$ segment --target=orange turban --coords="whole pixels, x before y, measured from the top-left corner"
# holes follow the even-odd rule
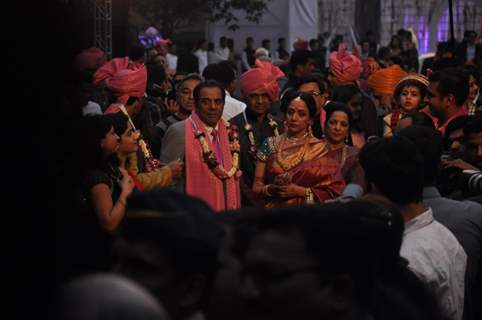
[[[331,71],[339,83],[343,83],[352,82],[359,79],[361,71],[361,62],[359,58],[354,55],[347,52],[346,51],[343,44],[340,44],[337,52],[332,52],[329,57],[329,66]]]
[[[123,96],[144,97],[147,81],[147,70],[144,64],[139,64],[131,63],[127,57],[124,58],[116,58],[103,65],[94,75],[94,85],[98,85],[104,80],[107,88],[113,92]]]
[[[392,66],[380,70],[372,74],[368,79],[368,87],[374,91],[384,94],[393,95],[396,86],[400,80],[408,74],[398,65],[392,65]]]
[[[93,47],[84,50],[75,57],[74,66],[76,71],[92,70],[95,71],[104,64],[107,60],[104,52],[98,48]]]
[[[247,71],[241,75],[240,80],[240,85],[242,94],[246,97],[254,91],[262,88],[266,89],[267,92],[272,102],[278,101],[279,91],[279,87],[277,81],[280,78],[284,76],[284,73],[276,66],[266,61],[256,60],[255,66]]]

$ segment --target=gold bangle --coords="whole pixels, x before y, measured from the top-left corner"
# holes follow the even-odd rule
[[[313,193],[311,189],[312,188],[305,188],[305,199],[306,203],[312,203],[314,202],[314,198]]]
[[[263,188],[263,194],[270,197],[271,196],[273,195],[271,194],[270,194],[268,189],[269,187],[269,185],[265,185]]]
[[[124,205],[125,206],[127,206],[126,202],[122,199],[120,198],[116,201]]]

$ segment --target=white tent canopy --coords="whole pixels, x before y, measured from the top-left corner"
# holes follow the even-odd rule
[[[318,37],[318,0],[273,0],[268,3],[268,7],[259,24],[245,20],[243,11],[234,12],[239,19],[238,24],[240,28],[233,32],[229,30],[225,24],[220,22],[208,25],[207,36],[208,40],[214,43],[217,49],[219,46],[219,38],[223,36],[234,39],[235,47],[235,52],[241,52],[245,46],[245,39],[250,36],[255,40],[255,48],[260,48],[262,39],[267,39],[271,40],[271,52],[275,51],[277,47],[277,40],[281,37],[286,38],[288,52],[293,50],[292,45],[294,41],[297,37],[302,37],[307,40]]]

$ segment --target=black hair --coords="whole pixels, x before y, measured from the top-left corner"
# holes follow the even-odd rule
[[[336,102],[340,102],[346,104],[357,94],[360,93],[360,89],[354,84],[350,83],[351,84],[346,84],[335,86],[333,89],[331,100]]]
[[[122,237],[114,246],[114,253],[118,260],[118,271],[129,275],[135,280],[157,294],[167,294],[163,292],[156,292],[156,284],[146,280],[146,276],[142,271],[153,264],[160,253],[169,258],[176,271],[176,279],[182,279],[186,274],[200,273],[205,275],[208,283],[206,293],[211,289],[218,268],[217,255],[224,233],[223,229],[215,220],[214,213],[205,202],[199,199],[167,189],[155,189],[150,191],[135,194],[130,197],[127,218],[124,223]],[[135,243],[144,245],[154,256],[147,256],[142,252],[133,251],[130,245]],[[154,267],[151,272],[159,274],[160,270]],[[136,263],[129,263],[132,259],[136,259]],[[210,294],[205,294],[206,299]]]
[[[385,138],[368,142],[361,150],[359,154],[360,162],[364,170],[368,182],[373,184],[380,190],[381,194],[385,196],[398,205],[405,205],[422,201],[424,172],[423,167],[423,160],[422,156],[415,145],[409,140],[403,137],[395,136],[392,138]]]
[[[147,65],[146,63],[147,73],[147,86],[146,90],[148,94],[149,95],[153,95],[157,93],[158,93],[155,89],[155,85],[160,86],[162,82],[163,82],[167,79],[165,69],[162,65],[155,63],[148,63]]]
[[[291,70],[294,71],[298,65],[305,65],[312,59],[312,55],[311,51],[304,49],[298,49],[300,50],[295,50],[292,54],[290,58],[290,62],[289,62]]]
[[[382,47],[380,47],[377,54],[378,59],[382,60],[390,57],[390,48],[386,46]]]
[[[314,99],[311,94],[300,92],[301,91],[290,90],[284,94],[281,103],[280,109],[285,115],[286,113],[289,105],[294,99],[299,98],[304,101],[307,106],[309,112],[310,118],[314,118],[316,116],[317,112],[316,103]]]
[[[434,185],[440,169],[441,156],[443,151],[443,141],[442,134],[437,130],[421,126],[414,125],[405,128],[395,133],[395,136],[400,136],[409,139],[417,148],[423,157],[424,175],[424,185],[427,186]]]
[[[464,128],[467,121],[469,117],[468,115],[464,115],[457,117],[450,121],[447,125],[444,134],[444,144],[446,149],[450,148],[449,147],[448,142],[449,144],[449,135],[454,131],[459,130]]]
[[[479,70],[476,66],[472,65],[464,65],[462,68],[467,74],[473,76],[476,81],[477,85],[481,84],[480,83],[480,79],[481,75]]]
[[[249,42],[254,41],[253,37],[247,37],[246,40],[246,42]]]
[[[262,43],[263,48],[266,44],[271,42],[272,41],[268,39],[264,39],[263,38]]]
[[[482,114],[478,114],[470,116],[469,116],[465,125],[463,129],[464,133],[464,139],[467,140],[469,134],[474,134],[481,133],[482,131]]]
[[[404,114],[401,119],[411,118],[412,122],[412,126],[414,125],[427,127],[432,129],[436,129],[433,120],[424,112],[411,112]]]
[[[114,131],[119,137],[124,134],[128,127],[128,118],[125,114],[121,112],[116,112],[118,113],[109,114],[105,115],[106,117],[111,119],[113,124]]]
[[[204,38],[200,39],[196,42],[196,44],[195,48],[197,49],[201,48],[203,44],[207,42],[208,41]]]
[[[430,77],[430,82],[438,82],[438,90],[440,94],[441,98],[443,98],[450,94],[452,94],[455,98],[456,103],[459,107],[465,102],[467,98],[469,93],[468,80],[468,75],[459,68],[447,68],[433,73]]]
[[[181,91],[183,86],[186,81],[192,80],[196,80],[202,83],[203,79],[198,73],[189,73],[191,74],[187,74],[182,80],[180,80],[176,87],[176,91],[179,92]]]
[[[200,100],[200,93],[202,89],[207,88],[218,88],[220,91],[222,96],[223,102],[225,99],[226,93],[221,83],[215,80],[208,80],[200,83],[196,86],[194,90],[193,95],[195,102],[196,108],[200,107],[199,106]]]
[[[134,46],[129,49],[129,53],[128,55],[131,60],[136,61],[144,57],[145,52],[145,48],[142,46],[137,45],[135,46]]]
[[[96,169],[100,169],[109,172],[108,167],[108,156],[105,155],[101,147],[101,140],[105,138],[106,134],[113,128],[113,120],[103,115],[88,115],[76,122],[74,125],[76,152],[77,154],[75,158],[79,162],[78,166],[81,174],[85,174],[90,171]]]
[[[208,64],[203,71],[202,75],[205,80],[215,80],[222,84],[224,89],[228,87],[231,82],[235,80],[235,73],[232,67],[225,63],[219,63],[215,64]]]
[[[311,75],[302,76],[296,84],[296,89],[299,89],[301,85],[308,83],[315,83],[318,85],[320,94],[326,93],[325,92],[324,78],[322,75],[318,74],[309,74]]]

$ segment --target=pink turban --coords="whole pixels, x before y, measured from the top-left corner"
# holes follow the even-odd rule
[[[74,66],[76,71],[92,70],[95,71],[104,64],[107,60],[104,52],[98,48],[93,47],[84,50],[75,57]]]
[[[121,96],[127,96],[142,97],[144,96],[147,83],[147,70],[144,64],[139,64],[131,63],[127,57],[123,58],[117,58],[113,59],[97,70],[97,71],[94,75],[94,85],[98,85],[104,80],[107,88],[111,91]]]
[[[155,49],[157,50],[160,55],[165,56],[168,52],[168,46],[172,44],[172,41],[169,39],[160,39],[155,45]]]
[[[240,80],[240,85],[242,94],[246,97],[251,93],[256,90],[263,88],[266,90],[272,102],[278,101],[279,91],[279,87],[277,81],[280,78],[284,76],[284,73],[276,66],[266,61],[256,60],[255,66],[241,75]]]
[[[352,82],[359,79],[362,68],[360,59],[354,55],[349,53],[345,51],[343,44],[340,45],[337,52],[332,52],[329,57],[329,64],[331,72],[333,73],[338,82],[343,83]]]

